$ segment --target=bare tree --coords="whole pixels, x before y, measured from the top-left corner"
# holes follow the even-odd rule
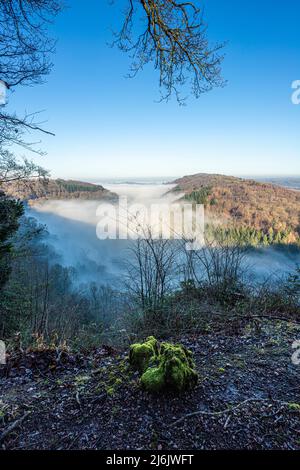
[[[26,86],[41,83],[50,70],[52,65],[50,58],[54,51],[55,43],[48,35],[48,25],[62,8],[61,0],[0,0],[0,79],[7,84],[7,87],[13,91],[16,87],[21,85]],[[4,106],[0,106],[0,148],[8,144],[19,144],[27,149],[31,148],[32,143],[24,141],[23,137],[24,131],[40,131],[47,132],[35,120],[34,115],[26,115],[21,118],[7,112]]]
[[[44,169],[31,161],[24,159],[21,161],[16,158],[12,153],[7,150],[2,150],[0,158],[0,186],[5,184],[22,180],[30,178],[39,178],[47,176],[48,172]]]
[[[246,259],[246,247],[238,241],[232,243],[222,229],[217,228],[213,231],[213,235],[205,235],[205,244],[200,250],[186,251],[187,262],[186,269],[191,281],[197,286],[205,285],[212,289],[216,292],[219,291],[225,295],[238,289],[238,286],[242,284],[244,274],[247,270]]]
[[[150,229],[147,229],[147,234],[132,241],[132,245],[129,249],[129,259],[126,264],[127,266],[127,286],[129,290],[134,296],[136,301],[140,304],[143,309],[155,310],[162,305],[165,298],[172,290],[177,267],[178,246],[176,241],[161,238],[155,239]]]
[[[1,79],[5,81],[11,88],[21,84],[26,85],[31,85],[40,82],[44,76],[48,74],[51,67],[49,60],[49,54],[53,52],[54,48],[54,44],[53,40],[49,39],[46,26],[61,9],[61,3],[57,0],[0,0],[0,21],[1,31],[0,35],[1,43],[0,53],[1,65]]]
[[[174,92],[180,104],[184,101],[181,96],[180,89],[189,82],[193,95],[197,97],[216,86],[224,86],[224,81],[220,76],[221,71],[220,67],[224,56],[219,53],[224,44],[210,45],[207,36],[207,27],[204,22],[202,9],[196,6],[196,2],[189,2],[170,0],[128,0],[129,4],[121,31],[116,36],[115,44],[122,50],[130,53],[132,57],[131,76],[135,75],[150,61],[159,72],[159,83],[163,90],[161,99],[169,99]],[[135,22],[135,17],[142,17],[144,26],[140,32]]]
[[[42,127],[44,123],[38,123],[36,120],[38,113],[26,114],[20,118],[15,114],[11,114],[3,110],[3,106],[0,105],[0,148],[1,152],[4,147],[8,145],[17,145],[41,156],[45,153],[39,148],[35,146],[41,142],[32,141],[28,141],[24,135],[35,131],[54,136],[52,132],[46,130]]]

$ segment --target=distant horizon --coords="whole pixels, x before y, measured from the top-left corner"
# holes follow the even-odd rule
[[[199,174],[212,174],[224,176],[230,176],[238,178],[244,178],[248,179],[253,178],[272,178],[277,179],[286,178],[295,179],[300,178],[300,174],[240,174],[216,172],[199,171],[192,173],[186,173],[179,175],[173,175],[173,176],[161,174],[156,176],[150,175],[151,176],[141,175],[135,176],[117,175],[93,177],[83,176],[52,176],[50,173],[50,179],[57,179],[80,180],[84,180],[88,182],[107,181],[114,180],[129,181],[133,182],[143,180],[151,180],[156,181],[161,179],[168,180],[173,180],[187,176],[193,176]]]

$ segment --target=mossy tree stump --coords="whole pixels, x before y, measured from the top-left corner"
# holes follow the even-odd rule
[[[131,345],[129,359],[131,365],[141,373],[141,383],[144,389],[151,392],[158,392],[169,389],[179,392],[193,388],[197,384],[199,377],[195,369],[195,365],[192,357],[192,353],[182,345],[168,343],[164,342],[160,344],[154,337],[148,337],[144,343],[138,343]]]

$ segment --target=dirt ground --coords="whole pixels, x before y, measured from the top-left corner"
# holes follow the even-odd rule
[[[287,322],[265,321],[254,329],[246,326],[242,335],[231,335],[224,333],[205,333],[176,338],[193,352],[200,378],[199,385],[193,391],[179,395],[171,394],[150,395],[141,389],[138,374],[130,369],[125,351],[118,351],[108,347],[99,348],[87,356],[58,351],[31,351],[12,358],[6,366],[2,366],[0,384],[0,446],[4,449],[102,449],[106,450],[141,449],[165,450],[220,449],[300,449],[300,365],[294,365],[291,360],[293,342],[300,338],[300,327]]]

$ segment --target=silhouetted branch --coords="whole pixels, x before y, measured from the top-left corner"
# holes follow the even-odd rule
[[[189,82],[193,96],[198,98],[202,93],[208,91],[217,86],[223,86],[225,82],[221,77],[221,63],[224,57],[218,53],[225,44],[210,45],[207,38],[207,27],[203,20],[202,11],[192,2],[180,2],[173,0],[129,0],[129,5],[121,31],[117,34],[114,42],[121,50],[131,53],[133,59],[130,76],[134,76],[139,71],[149,62],[154,63],[154,67],[159,71],[159,85],[163,88],[162,99],[168,100],[174,92],[178,101],[183,102],[180,93],[181,88]],[[135,18],[141,11],[146,24],[141,32],[135,36],[133,28]]]
[[[33,85],[42,82],[45,76],[49,73],[52,66],[50,58],[55,49],[55,41],[48,36],[47,26],[62,8],[62,2],[58,0],[0,0],[0,79],[6,83],[10,90],[20,85]],[[0,151],[6,144],[18,144],[28,150],[41,154],[40,150],[32,148],[33,142],[26,142],[22,136],[27,131],[37,131],[48,134],[54,135],[50,132],[45,130],[39,123],[35,122],[33,113],[22,118],[4,111],[6,105],[1,105],[0,110]]]

